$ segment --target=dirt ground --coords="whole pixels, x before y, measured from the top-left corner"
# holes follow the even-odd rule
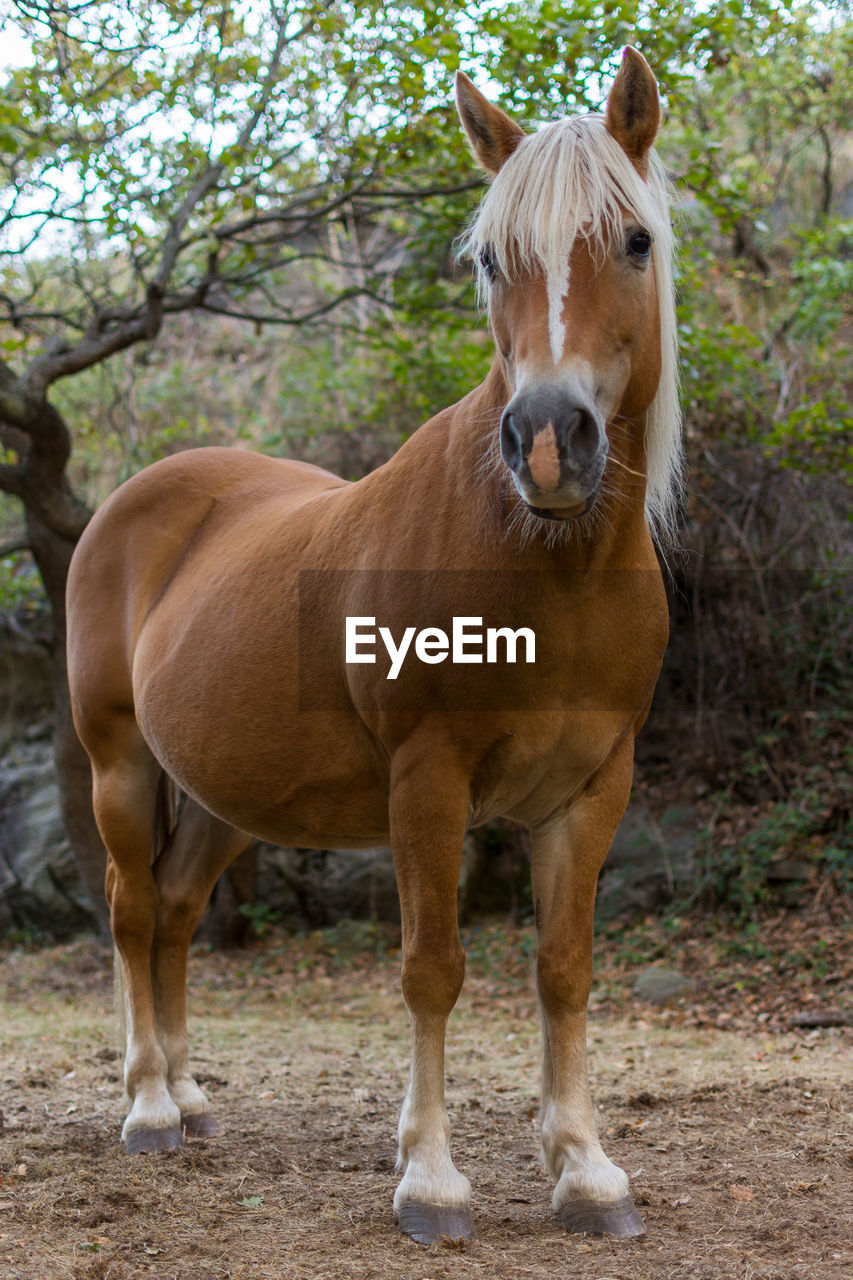
[[[535,1156],[539,1026],[532,992],[529,935],[503,926],[471,941],[467,983],[448,1036],[448,1094],[456,1164],[471,1178],[479,1239],[461,1247],[450,1242],[425,1249],[398,1235],[391,1212],[395,1125],[407,1075],[408,1032],[393,944],[367,956],[342,950],[327,938],[294,944],[277,937],[233,956],[194,954],[191,978],[193,1060],[224,1124],[221,1138],[189,1142],[182,1152],[127,1158],[119,1145],[120,1091],[108,954],[90,941],[46,949],[6,948],[0,955],[0,1280],[129,1280],[136,1277],[219,1280],[306,1280],[573,1277],[583,1280],[825,1280],[853,1275],[853,1190],[850,1027],[789,1028],[792,1011],[836,1005],[850,955],[804,979],[802,968],[789,981],[760,984],[711,964],[703,993],[662,1010],[630,996],[631,959],[601,971],[590,1007],[590,1073],[606,1150],[628,1173],[648,1231],[641,1239],[618,1242],[566,1235],[550,1212],[550,1188]]]

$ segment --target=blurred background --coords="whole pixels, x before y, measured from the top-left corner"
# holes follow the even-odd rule
[[[71,553],[92,511],[122,479],[167,453],[214,443],[314,461],[355,480],[382,462],[432,413],[462,396],[487,373],[492,347],[466,264],[453,249],[483,189],[453,110],[452,75],[459,66],[519,121],[534,123],[602,106],[626,42],[640,47],[659,79],[665,114],[658,149],[673,179],[683,397],[689,481],[679,547],[666,553],[672,637],[652,715],[638,743],[634,796],[600,884],[599,911],[606,928],[663,920],[674,935],[712,920],[753,924],[790,911],[833,922],[848,912],[851,880],[851,336],[853,332],[853,168],[850,4],[605,2],[443,4],[247,3],[3,0],[0,36],[0,934],[16,941],[104,930],[101,854],[92,824],[86,764],[72,731],[64,673],[64,582]],[[321,931],[355,915],[393,940],[397,909],[390,854],[254,848],[221,881],[204,928],[209,945],[229,945],[278,926]],[[498,915],[523,925],[531,915],[524,832],[498,824],[469,836],[459,897],[464,920]]]

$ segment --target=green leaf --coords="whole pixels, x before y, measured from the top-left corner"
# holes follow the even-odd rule
[[[256,1195],[255,1196],[243,1197],[239,1202],[240,1206],[252,1209],[259,1209],[264,1203],[264,1195]]]

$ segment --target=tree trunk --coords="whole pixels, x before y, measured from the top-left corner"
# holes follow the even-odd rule
[[[213,948],[219,950],[238,948],[247,944],[253,934],[253,925],[251,920],[240,908],[255,904],[258,857],[257,842],[253,842],[223,873],[213,890],[207,914],[202,927],[202,933]]]
[[[72,717],[65,659],[64,636],[54,642],[51,654],[55,717],[53,742],[63,817],[67,836],[93,904],[98,931],[106,937],[109,933],[109,916],[105,893],[106,851],[95,822],[92,804],[92,774],[89,758],[77,736]]]
[[[27,509],[27,524],[30,546],[44,583],[52,612],[53,628],[50,650],[51,673],[54,703],[54,727],[53,738],[58,784],[66,832],[79,869],[91,896],[98,931],[106,936],[110,930],[104,890],[106,852],[95,822],[92,804],[92,776],[89,758],[77,736],[72,717],[66,662],[66,629],[65,586],[74,543],[50,531],[32,511]]]
[[[72,554],[91,513],[72,491],[66,473],[71,439],[61,413],[47,401],[44,391],[37,393],[13,375],[0,359],[0,442],[21,461],[0,464],[0,488],[18,498],[24,506],[28,544],[43,581],[53,620],[50,656],[54,704],[54,753],[64,824],[72,851],[93,903],[94,922],[102,935],[109,936],[109,919],[104,889],[107,854],[96,825],[92,804],[92,776],[89,758],[77,736],[73,722],[66,664],[66,584]],[[254,864],[250,855],[240,861],[218,903],[215,928],[220,940],[232,943],[245,935],[251,924],[239,910],[240,903],[254,900]]]
[[[79,870],[89,892],[94,910],[94,922],[101,936],[109,937],[109,917],[104,889],[107,854],[96,825],[92,805],[92,776],[89,758],[77,736],[72,717],[66,660],[66,616],[65,593],[68,570],[75,543],[51,531],[32,509],[27,508],[27,527],[29,544],[43,580],[52,612],[53,626],[50,649],[51,674],[54,704],[54,749],[58,784],[66,833]],[[226,873],[217,889],[208,925],[208,936],[213,946],[221,948],[243,944],[251,930],[251,922],[240,910],[241,904],[254,902],[254,884],[257,856],[251,847]]]

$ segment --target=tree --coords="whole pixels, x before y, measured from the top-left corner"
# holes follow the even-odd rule
[[[69,835],[96,902],[101,903],[103,853],[91,813],[88,767],[72,726],[64,667],[64,590],[70,556],[91,512],[68,478],[71,439],[56,384],[134,344],[150,342],[170,315],[198,308],[259,323],[306,324],[356,296],[371,297],[394,236],[373,236],[372,257],[360,256],[357,282],[321,301],[273,289],[276,276],[304,261],[332,259],[328,228],[336,221],[373,221],[425,194],[418,185],[425,152],[413,139],[435,108],[424,96],[423,67],[434,59],[438,42],[426,33],[422,15],[396,12],[393,27],[380,6],[304,2],[237,9],[204,1],[59,4],[34,1],[16,5],[5,26],[25,36],[32,58],[7,76],[0,95],[3,191],[0,227],[6,250],[0,313],[10,328],[0,364],[0,488],[23,504],[26,543],[35,558],[52,611],[57,763]],[[470,187],[476,182],[460,150],[429,164],[429,191]]]
[[[21,54],[0,85],[0,317],[6,328],[0,347],[0,489],[21,505],[24,527],[12,541],[32,550],[52,609],[57,759],[69,833],[96,903],[101,901],[102,848],[90,814],[88,766],[71,727],[64,663],[64,586],[70,556],[89,516],[92,497],[76,479],[71,439],[69,379],[134,346],[149,344],[173,316],[193,312],[230,316],[254,325],[348,324],[367,342],[387,344],[400,371],[411,380],[409,338],[394,333],[389,314],[423,317],[447,301],[449,248],[472,206],[479,179],[461,141],[451,105],[452,73],[458,65],[481,77],[486,68],[509,109],[521,119],[598,106],[626,41],[641,46],[661,81],[671,115],[663,140],[665,156],[701,204],[705,228],[767,258],[761,225],[768,191],[796,170],[806,191],[816,156],[821,208],[828,209],[836,186],[836,139],[847,109],[841,72],[850,47],[843,0],[822,7],[822,27],[809,6],[754,0],[750,4],[580,0],[387,5],[336,0],[269,0],[227,6],[216,0],[15,0],[2,23],[6,43]],[[782,120],[791,145],[781,153],[766,122]],[[699,372],[705,348],[692,340],[684,332]],[[823,284],[839,295],[839,280],[829,272]]]

